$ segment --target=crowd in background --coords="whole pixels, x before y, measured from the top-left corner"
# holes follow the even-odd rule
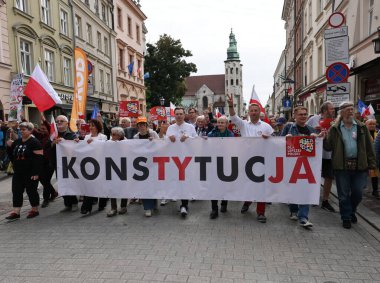
[[[229,96],[230,119],[225,116],[215,117],[212,111],[212,105],[201,114],[194,108],[185,109],[181,107],[175,108],[175,117],[166,121],[148,121],[147,117],[129,118],[108,117],[101,112],[96,119],[87,120],[77,119],[77,132],[70,131],[68,118],[63,114],[56,117],[58,136],[54,140],[50,140],[50,125],[41,113],[41,125],[34,125],[28,121],[1,123],[0,138],[0,169],[13,176],[12,188],[14,209],[7,219],[12,220],[20,218],[20,211],[22,204],[22,195],[26,189],[32,208],[26,217],[31,218],[39,215],[40,200],[37,190],[39,181],[43,188],[42,208],[47,207],[59,195],[50,182],[56,170],[56,145],[61,140],[83,141],[89,144],[94,141],[107,142],[116,142],[128,139],[166,139],[171,142],[198,137],[205,138],[260,137],[267,138],[271,136],[292,136],[303,135],[324,138],[324,145],[322,161],[322,176],[324,180],[321,207],[329,212],[336,212],[328,201],[333,180],[336,179],[339,198],[339,206],[344,228],[350,228],[352,223],[358,222],[355,214],[357,205],[361,202],[362,191],[366,185],[364,178],[370,177],[373,197],[380,199],[378,191],[378,169],[380,158],[380,137],[375,119],[365,119],[354,113],[353,103],[342,104],[339,108],[339,116],[335,119],[335,109],[331,102],[325,102],[321,107],[320,114],[309,116],[305,107],[294,108],[293,118],[288,121],[285,117],[274,116],[264,117],[270,123],[266,123],[258,105],[250,105],[247,117],[238,117],[233,108],[233,98]],[[107,207],[108,199],[88,196],[63,196],[64,202],[63,212],[73,212],[78,210],[83,214],[90,214],[94,204],[98,205],[98,210],[102,211]],[[110,209],[107,213],[107,218],[126,213],[128,203],[142,203],[145,216],[150,217],[159,205],[164,206],[169,200],[159,200],[145,199],[139,200],[111,199]],[[308,228],[314,226],[309,220],[309,205],[297,204],[289,204],[290,219],[299,221],[301,226]],[[266,223],[265,209],[266,203],[257,203],[257,221]],[[218,200],[212,200],[210,218],[215,220],[219,213]],[[183,217],[187,217],[189,200],[181,200],[180,212]],[[241,213],[246,213],[251,205],[251,201],[245,201],[241,209]],[[220,212],[226,213],[228,201],[222,201]],[[351,178],[362,181],[347,185],[343,180]],[[332,121],[328,127],[323,126],[323,121]],[[376,164],[371,154],[377,152]],[[335,156],[341,156],[343,163]],[[79,209],[78,202],[83,203]]]

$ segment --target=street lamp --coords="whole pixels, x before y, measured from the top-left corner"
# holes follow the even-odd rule
[[[158,100],[160,100],[160,105],[163,106],[165,105],[165,99],[166,98],[162,97]]]
[[[375,54],[379,54],[380,52],[380,25],[377,29],[378,33],[378,37],[376,39],[372,40],[374,48],[374,50]]]

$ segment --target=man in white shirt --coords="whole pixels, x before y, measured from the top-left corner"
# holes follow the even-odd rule
[[[182,142],[183,142],[188,138],[192,138],[197,136],[194,126],[184,121],[185,117],[185,111],[183,107],[176,107],[174,111],[176,123],[169,126],[166,133],[166,137],[173,143],[177,141],[178,140]],[[188,200],[181,200],[180,212],[183,217],[186,217],[188,213],[187,211],[188,209]]]
[[[250,117],[250,121],[242,120],[235,112],[233,104],[233,95],[227,95],[228,99],[229,110],[231,122],[235,124],[239,128],[242,137],[260,137],[267,138],[273,134],[273,128],[269,124],[265,122],[260,120],[260,106],[257,104],[250,104],[248,112],[248,116]],[[257,220],[262,223],[266,223],[265,208],[265,202],[258,202],[256,211],[257,213]],[[242,205],[241,213],[246,213],[248,210],[252,202],[247,201]]]

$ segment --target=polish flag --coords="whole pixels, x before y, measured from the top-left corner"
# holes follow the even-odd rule
[[[50,140],[53,141],[57,136],[58,138],[58,133],[57,126],[55,122],[54,116],[52,114],[51,118],[50,127]]]
[[[174,110],[176,107],[171,101],[170,103],[170,116],[173,117],[175,116],[174,111]]]
[[[251,94],[251,98],[249,104],[258,104],[260,108],[260,112],[265,114],[264,122],[269,123],[269,120],[266,114],[265,110],[260,102],[259,98],[255,90],[255,85],[253,85],[252,93]]]
[[[220,113],[218,106],[215,110],[215,114],[217,118],[219,118],[223,115]]]
[[[40,68],[39,64],[37,64],[24,90],[24,94],[31,99],[36,106],[40,112],[42,112],[51,108],[57,104],[63,104],[57,93],[53,88],[50,83],[44,72]]]

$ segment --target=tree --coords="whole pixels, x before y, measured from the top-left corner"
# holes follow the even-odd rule
[[[187,63],[184,58],[192,56],[192,52],[183,48],[180,40],[176,40],[166,34],[160,36],[160,37],[156,44],[147,44],[147,52],[144,65],[145,72],[149,72],[149,78],[144,81],[147,88],[146,95],[147,103],[148,107],[160,105],[160,98],[164,97],[167,105],[170,101],[176,105],[180,104],[186,91],[185,78],[189,76],[193,72],[197,71],[196,65],[193,63]]]

